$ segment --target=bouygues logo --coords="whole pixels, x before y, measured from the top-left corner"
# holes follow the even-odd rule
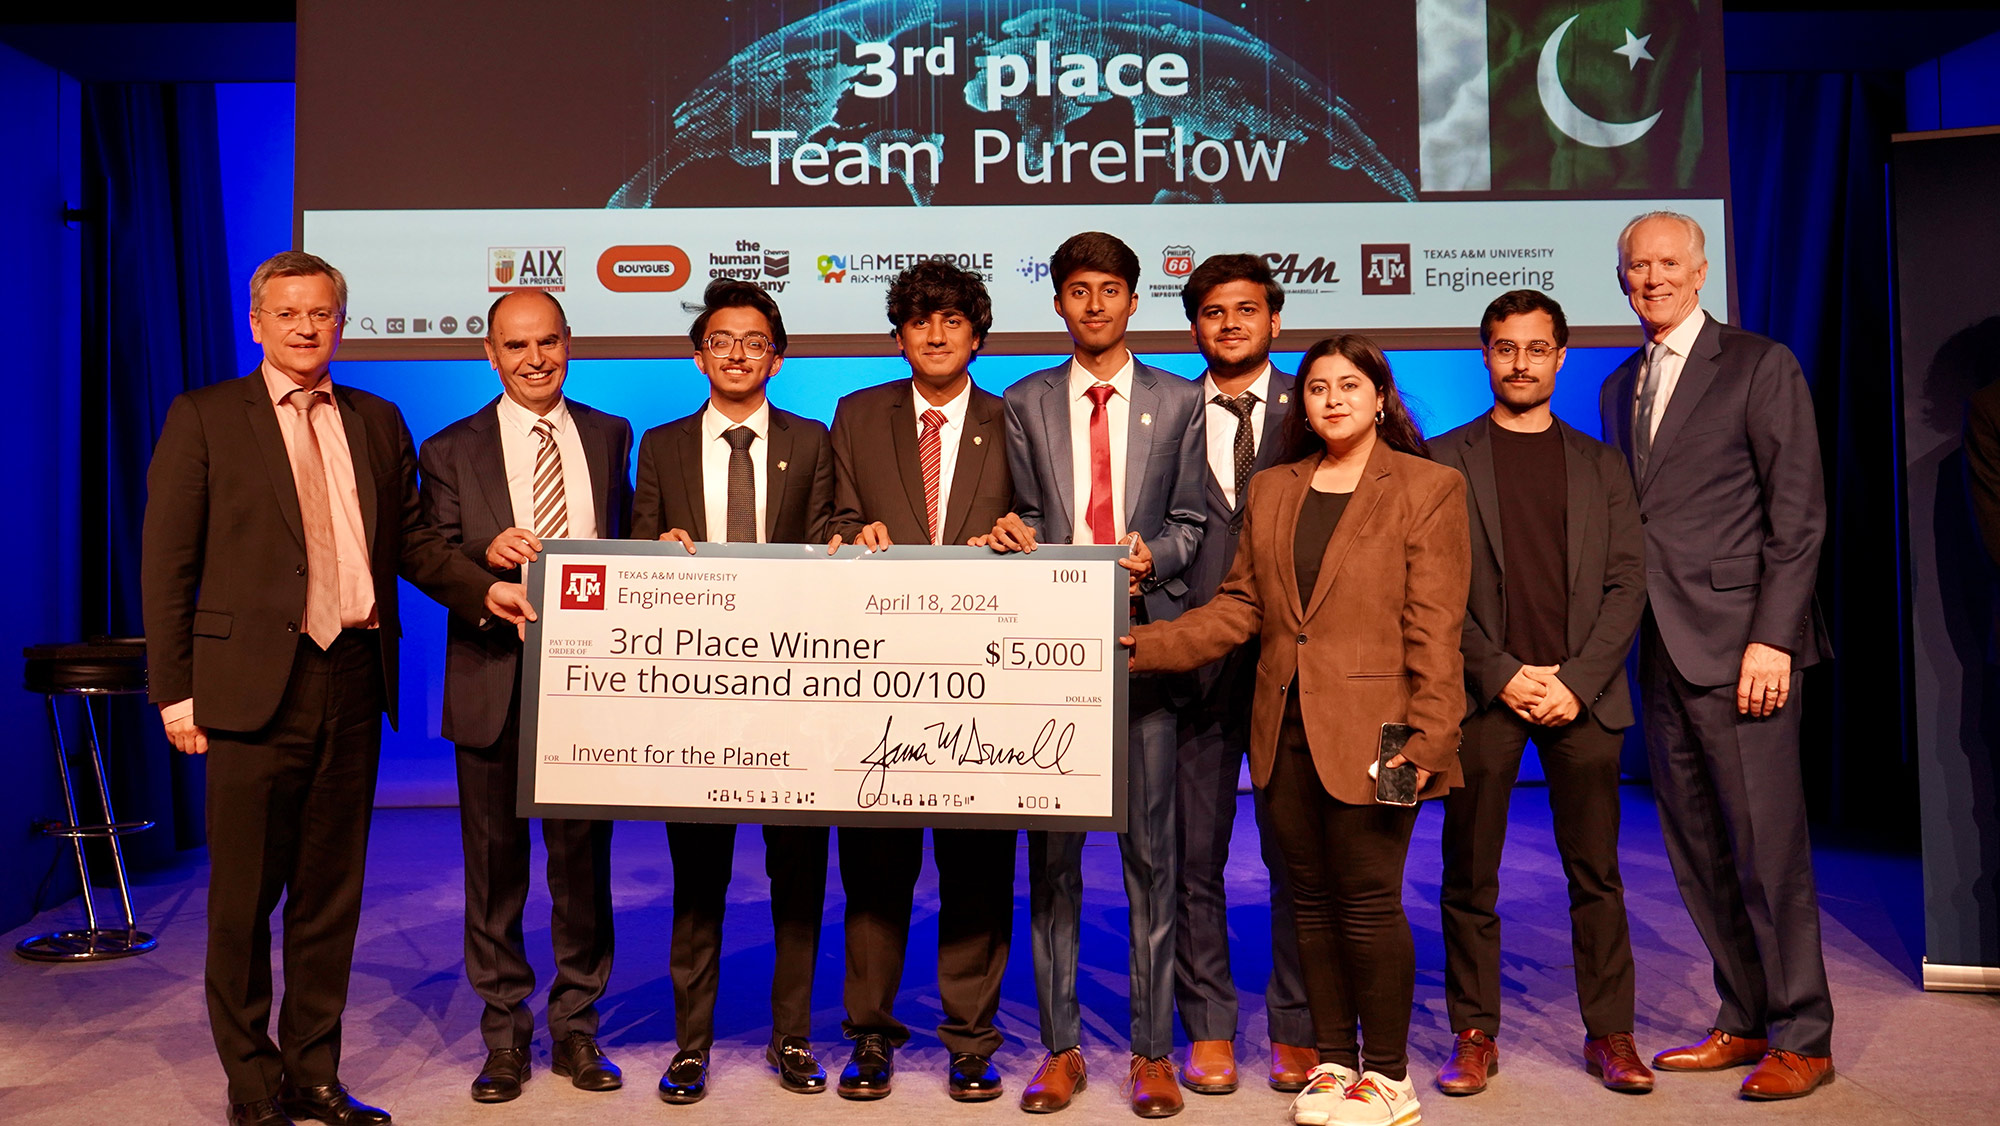
[[[605,581],[606,567],[602,565],[563,565],[560,607],[565,610],[603,610],[605,606]]]
[[[844,256],[834,255],[821,255],[816,262],[816,268],[823,283],[835,284],[844,282],[847,271],[847,261]]]
[[[678,290],[686,284],[692,272],[689,256],[681,248],[670,245],[623,245],[612,247],[603,252],[597,263],[597,277],[606,289],[616,292],[668,292]]]

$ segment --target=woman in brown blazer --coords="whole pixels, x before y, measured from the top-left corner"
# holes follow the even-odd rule
[[[1469,584],[1469,547],[1463,475],[1430,461],[1381,351],[1365,337],[1344,334],[1314,343],[1305,356],[1287,432],[1291,461],[1259,473],[1250,483],[1241,543],[1230,574],[1214,600],[1175,619],[1134,629],[1130,667],[1137,673],[1193,670],[1255,638],[1260,641],[1250,749],[1254,783],[1267,791],[1274,829],[1294,887],[1301,964],[1322,1062],[1293,1106],[1298,1123],[1406,1125],[1418,1119],[1405,1051],[1414,987],[1414,945],[1401,901],[1402,876],[1417,808],[1377,803],[1372,774],[1384,722],[1406,723],[1414,729],[1399,759],[1417,765],[1420,797],[1437,797],[1459,782],[1459,722],[1464,708],[1459,640]]]

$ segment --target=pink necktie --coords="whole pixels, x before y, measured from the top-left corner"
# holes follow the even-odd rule
[[[1115,389],[1108,383],[1098,382],[1085,391],[1093,404],[1089,422],[1091,485],[1086,521],[1095,544],[1110,544],[1116,541],[1112,496],[1110,441],[1107,403]]]
[[[330,399],[326,393],[295,389],[285,397],[296,413],[294,450],[299,464],[294,469],[306,545],[308,588],[304,619],[305,631],[322,650],[329,649],[341,632],[337,550],[335,545],[333,519],[321,448],[311,420],[311,408]]]

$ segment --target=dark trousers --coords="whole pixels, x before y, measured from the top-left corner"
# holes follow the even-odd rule
[[[939,883],[938,987],[945,1020],[937,1030],[949,1052],[992,1056],[1004,1039],[993,1024],[1010,947],[1017,833],[1012,830],[933,828],[932,842]],[[842,827],[839,831],[839,861],[845,897],[845,1034],[851,1039],[870,1032],[885,1035],[898,1047],[907,1042],[911,1031],[893,1015],[893,1003],[901,984],[913,910],[914,888],[923,860],[923,828]]]
[[[673,862],[674,880],[670,965],[676,1009],[676,1036],[681,1051],[707,1051],[712,1047],[725,902],[732,871],[737,825],[668,823],[666,830]],[[790,1036],[810,1035],[812,975],[817,958],[826,886],[829,832],[825,826],[763,826],[776,950],[771,995],[773,1043]]]
[[[1465,720],[1459,757],[1465,784],[1445,797],[1440,913],[1446,950],[1446,995],[1451,1029],[1499,1034],[1501,993],[1501,925],[1496,906],[1511,794],[1527,741],[1535,741],[1547,780],[1555,840],[1567,880],[1576,989],[1587,1037],[1594,1039],[1633,1029],[1635,978],[1623,889],[1618,862],[1620,733],[1608,730],[1587,714],[1558,729],[1534,725],[1497,702]]]
[[[1175,995],[1183,1028],[1190,1040],[1234,1040],[1240,1009],[1230,966],[1226,870],[1236,814],[1241,763],[1248,749],[1248,688],[1243,696],[1183,714],[1179,732],[1177,797],[1179,865],[1182,878],[1177,917]],[[1315,1042],[1300,970],[1291,896],[1285,865],[1269,822],[1267,791],[1258,790],[1252,798],[1262,860],[1269,874],[1272,966],[1265,993],[1270,1040],[1300,1047]]]
[[[338,1082],[342,1018],[349,987],[379,757],[383,704],[380,641],[373,631],[345,630],[327,651],[302,636],[283,698],[271,722],[257,732],[208,731],[206,818],[211,869],[207,906],[206,999],[213,1036],[228,1082],[230,1102],[248,1102],[275,1096],[284,1082],[308,1087]],[[275,1044],[268,1029],[273,995],[270,918],[282,897],[285,986]]]
[[[1289,715],[1279,736],[1273,773],[1268,784],[1271,820],[1291,876],[1300,960],[1320,1060],[1376,1072],[1399,1081],[1407,1076],[1407,1042],[1414,991],[1414,945],[1400,895],[1404,869],[1417,812],[1416,807],[1345,804],[1330,796],[1319,781],[1302,725]]]
[[[1135,680],[1130,688],[1130,734],[1128,744],[1128,831],[1118,836],[1129,908],[1129,982],[1131,1051],[1155,1059],[1171,1055],[1177,893],[1175,831],[1177,722],[1157,683]],[[1028,836],[1031,932],[1042,1040],[1049,1053],[1061,1052],[1080,1044],[1081,1019],[1077,996],[1082,894],[1082,852],[1087,834],[1080,832],[1031,831]]]
[[[1768,1036],[1772,1047],[1812,1056],[1829,1056],[1833,1013],[1825,973],[1799,757],[1802,673],[1793,673],[1788,703],[1773,716],[1757,719],[1736,712],[1734,684],[1703,688],[1681,677],[1653,628],[1645,628],[1641,664],[1645,735],[1667,854],[1687,908],[1712,957],[1719,1007],[1714,1026],[1735,1035]]]
[[[462,843],[465,860],[465,957],[468,980],[485,1005],[480,1022],[483,1041],[490,1050],[525,1046],[532,1040],[535,1019],[526,1002],[534,994],[535,978],[525,950],[523,919],[530,881],[530,821],[516,815],[519,771],[519,686],[499,742],[486,748],[457,747],[456,758]],[[594,1036],[598,1029],[597,1003],[606,989],[613,958],[613,926],[610,881],[611,821],[543,819],[541,825],[547,856],[546,879],[552,903],[551,928],[555,973],[549,992],[547,1018],[551,1037],[558,1042],[574,1031]]]

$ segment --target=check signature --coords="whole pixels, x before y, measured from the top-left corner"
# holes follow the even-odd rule
[[[1043,723],[1030,747],[1002,746],[981,739],[975,718],[959,724],[936,722],[920,728],[926,737],[912,742],[895,738],[895,716],[891,716],[886,722],[880,741],[860,760],[866,768],[855,797],[858,806],[865,809],[881,803],[892,768],[911,765],[934,766],[939,763],[932,753],[943,755],[946,766],[995,767],[1022,767],[1064,775],[1071,772],[1065,760],[1077,732],[1075,723],[1063,724],[1052,718]]]

